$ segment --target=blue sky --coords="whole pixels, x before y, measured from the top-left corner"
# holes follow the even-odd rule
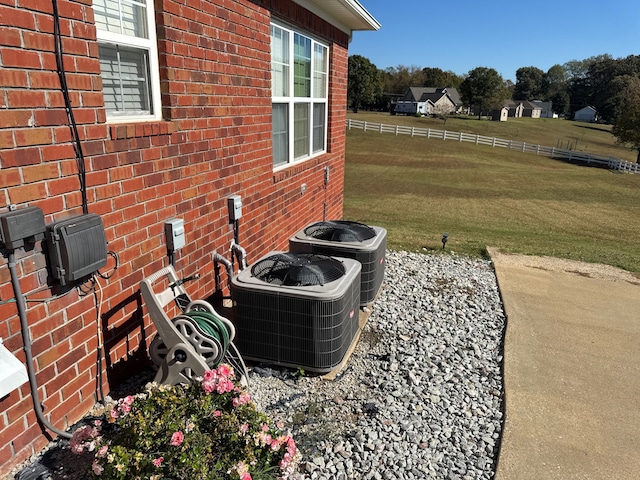
[[[640,0],[464,0],[444,2],[429,0],[358,0],[382,25],[378,32],[358,31],[354,33],[349,49],[349,55],[357,54],[364,56],[381,69],[398,65],[441,68],[462,75],[478,66],[494,68],[506,79],[515,80],[515,72],[519,67],[534,66],[546,71],[554,64],[562,64],[573,59],[580,60],[596,55],[607,53],[617,58],[640,54]]]

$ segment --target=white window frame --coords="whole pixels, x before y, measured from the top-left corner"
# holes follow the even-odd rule
[[[285,105],[287,114],[286,124],[287,140],[287,159],[276,164],[276,152],[274,148],[274,170],[279,170],[326,153],[327,147],[329,98],[329,58],[330,50],[329,45],[318,40],[308,33],[279,22],[271,22],[271,26],[288,32],[288,64],[287,95],[283,96],[274,95],[274,80],[272,76],[272,105]],[[295,96],[295,60],[294,39],[296,34],[301,36],[311,41],[311,58],[309,96]],[[308,105],[307,113],[308,117],[308,144],[305,155],[294,156],[295,138],[294,139],[295,123],[294,113],[296,105]],[[314,126],[314,107],[319,108],[323,105],[322,120],[322,138],[317,138],[322,144],[321,148],[313,148],[318,142],[314,142],[314,130],[318,130]],[[317,70],[315,59],[316,46],[324,51],[324,70]],[[322,86],[317,84],[316,75],[318,71],[324,78]],[[319,88],[324,96],[314,97]]]
[[[157,41],[155,23],[154,0],[129,0],[129,3],[145,5],[148,39],[140,37],[110,32],[101,29],[96,24],[96,37],[99,45],[113,45],[146,51],[148,57],[149,83],[148,88],[149,102],[151,114],[129,111],[111,112],[107,111],[107,122],[111,123],[160,120],[162,116],[162,107],[160,93],[160,85]]]

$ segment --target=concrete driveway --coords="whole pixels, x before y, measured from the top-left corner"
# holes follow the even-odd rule
[[[555,259],[502,254],[494,249],[488,249],[495,267],[507,317],[504,369],[506,404],[506,418],[495,480],[640,479],[640,277],[611,267]]]

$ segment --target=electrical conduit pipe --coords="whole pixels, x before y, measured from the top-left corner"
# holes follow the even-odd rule
[[[31,346],[31,339],[28,326],[25,302],[22,294],[16,267],[14,250],[10,250],[8,258],[8,264],[19,316],[24,349],[26,357],[27,369],[34,409],[38,420],[42,425],[59,436],[65,438],[70,439],[73,435],[68,432],[60,430],[54,426],[46,419],[40,402],[33,364],[33,356]]]

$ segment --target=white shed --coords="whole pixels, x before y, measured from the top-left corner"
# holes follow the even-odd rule
[[[597,118],[597,114],[596,109],[590,106],[587,106],[575,112],[574,117],[574,121],[590,122],[594,122]]]

